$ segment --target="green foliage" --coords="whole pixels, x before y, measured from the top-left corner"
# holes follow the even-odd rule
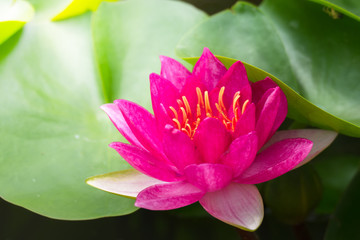
[[[96,59],[101,77],[100,84],[104,101],[111,102],[116,99],[122,98],[134,101],[150,110],[151,106],[148,74],[155,72],[160,73],[160,63],[159,56],[163,55],[175,57],[174,49],[179,39],[193,26],[205,19],[206,15],[198,10],[183,3],[178,3],[163,1],[145,1],[137,1],[113,3],[104,3],[96,13],[93,19],[93,31]]]
[[[26,31],[0,46],[3,54],[9,51],[8,55],[2,54],[0,66],[0,99],[4,107],[1,111],[0,133],[1,138],[0,173],[1,196],[5,199],[47,216],[64,219],[81,219],[125,213],[135,210],[132,202],[98,191],[94,191],[85,184],[85,179],[90,175],[115,169],[123,169],[128,166],[120,161],[115,153],[105,146],[115,138],[113,128],[99,108],[102,103],[96,84],[97,76],[92,58],[92,51],[90,25],[90,15],[85,15],[69,22],[54,25],[50,22],[28,23]],[[104,207],[99,208],[100,202]]]
[[[322,196],[322,186],[319,177],[314,169],[309,165],[299,168],[266,183],[263,191],[264,201],[266,205],[270,208],[275,216],[281,221],[285,223],[295,225],[304,222],[310,212],[315,208]]]
[[[358,21],[360,21],[360,2],[357,0],[309,0],[324,5],[323,11],[327,13],[328,15],[334,19],[339,19],[343,17],[343,14],[353,18]]]
[[[334,212],[338,203],[346,188],[349,184],[355,175],[360,164],[360,156],[353,154],[335,154],[323,156],[319,161],[314,161],[313,164],[319,175],[322,181],[323,189],[323,197],[316,210],[318,213],[327,214]]]
[[[64,9],[62,11],[52,18],[53,21],[63,20],[69,18],[79,15],[80,15],[90,10],[93,11],[97,10],[97,9],[102,1],[106,1],[111,2],[118,1],[116,0],[72,0],[70,4]]]
[[[272,78],[282,89],[286,95],[288,102],[288,116],[305,125],[311,125],[316,126],[320,128],[331,129],[346,134],[354,136],[360,135],[360,128],[350,123],[336,117],[324,111],[307,100],[296,92],[286,84],[274,76],[268,73],[246,63],[244,63],[246,67],[247,73],[250,80],[254,82],[259,81],[263,79],[268,76]],[[237,60],[221,57],[218,58],[226,65],[229,66]],[[189,61],[193,61],[193,59],[188,59]]]
[[[348,188],[340,203],[337,208],[335,213],[333,217],[330,221],[327,231],[325,235],[325,240],[351,239],[360,239],[359,222],[358,217],[360,213],[360,209],[358,205],[360,201],[360,194],[359,190],[360,186],[360,172],[358,171]]]
[[[32,19],[34,12],[33,7],[28,3],[24,1],[10,2],[12,1],[2,1],[0,4],[0,46],[4,42],[23,27],[25,23]]]
[[[353,29],[359,29],[359,22],[347,17],[335,20],[322,11],[322,6],[307,1],[267,0],[258,8],[247,3],[239,2],[230,10],[222,12],[211,17],[188,33],[180,42],[177,47],[177,51],[180,56],[185,58],[199,56],[204,46],[208,47],[217,55],[234,58],[260,68],[276,77],[297,93],[301,95],[304,99],[298,96],[290,99],[290,116],[298,121],[323,128],[330,128],[350,136],[360,136],[360,111],[353,111],[359,109],[360,95],[360,86],[358,82],[360,75],[358,64],[360,60],[360,32]],[[310,102],[305,103],[304,98]]]
[[[157,59],[159,54],[172,56],[177,40],[186,31],[205,16],[202,12],[182,3],[164,2],[133,1],[120,3],[109,3],[101,8],[93,20],[93,33],[91,27],[90,14],[55,23],[48,20],[53,13],[53,9],[39,3],[34,5],[43,10],[44,14],[27,24],[23,32],[17,34],[0,46],[0,100],[2,104],[0,128],[0,194],[2,198],[46,216],[63,219],[85,219],[126,214],[135,210],[134,201],[97,190],[85,184],[85,179],[92,175],[130,168],[113,150],[106,146],[113,141],[122,139],[105,114],[98,108],[109,100],[104,93],[113,93],[112,98],[126,98],[132,95],[132,100],[144,103],[149,107],[148,73],[159,70],[160,63]],[[174,29],[171,25],[162,26],[159,19],[170,18],[177,23],[178,28]],[[141,41],[128,41],[127,37],[132,34]],[[150,47],[144,43],[144,39],[152,39]],[[110,68],[111,77],[103,72]],[[98,34],[106,34],[106,41]],[[105,86],[101,82],[111,83]],[[111,39],[107,33],[113,34]]]
[[[78,16],[72,17],[56,22],[50,20],[69,6],[71,0],[29,0],[28,8],[16,19],[0,19],[0,100],[3,106],[0,110],[0,196],[8,201],[49,217],[61,219],[87,219],[125,214],[135,211],[133,200],[106,193],[87,186],[84,180],[90,176],[127,169],[129,165],[107,146],[111,141],[124,141],[98,106],[122,98],[137,102],[150,110],[150,100],[148,76],[151,72],[160,72],[159,54],[175,58],[175,47],[179,57],[193,63],[205,46],[209,47],[216,55],[227,56],[219,58],[229,67],[237,59],[244,61],[251,81],[258,81],[270,75],[286,93],[289,104],[289,117],[308,125],[335,130],[350,136],[360,137],[360,83],[360,39],[359,24],[360,6],[357,0],[312,0],[267,0],[259,7],[242,2],[236,4],[233,8],[210,17],[191,6],[177,1],[121,1],[117,3],[103,3],[95,10],[100,0],[92,1],[94,8],[79,4],[80,12],[90,8],[95,11]],[[333,211],[356,170],[359,160],[357,152],[346,155],[342,152],[314,164],[324,185],[324,196],[316,212],[328,214]],[[347,222],[356,223],[358,195],[358,175],[343,198],[329,227],[326,240],[334,239],[338,236],[356,236],[356,228]],[[189,237],[193,234],[188,225],[180,224],[179,236]],[[182,216],[205,216],[197,209],[187,208]],[[36,14],[31,21],[33,7]],[[288,197],[295,197],[299,192],[295,192]]]

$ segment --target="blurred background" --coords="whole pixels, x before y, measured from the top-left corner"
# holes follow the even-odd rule
[[[360,161],[360,139],[346,136],[340,134],[333,144],[305,167],[300,168],[287,174],[282,177],[259,186],[265,201],[265,217],[263,223],[256,233],[260,239],[269,240],[323,239],[326,233],[326,229],[330,221],[336,221],[334,213],[338,204],[353,206],[360,201],[360,190],[358,194],[346,189],[352,184],[358,184],[360,176],[356,175]],[[82,221],[65,221],[47,218],[12,204],[0,199],[0,240],[73,239],[107,239],[111,240],[164,239],[185,240],[200,239],[254,239],[247,237],[245,233],[210,216],[197,204],[173,211],[150,211],[141,209],[129,215]],[[232,0],[183,0],[210,14],[214,14],[230,7],[237,1]],[[354,228],[359,224],[358,215],[360,210],[358,206],[346,214],[347,222],[353,224]],[[291,195],[285,193],[293,189],[306,189],[299,195]],[[287,128],[297,124],[288,119],[282,127]],[[295,215],[287,215],[287,208],[295,209]],[[259,0],[248,0],[256,6],[262,2]],[[348,194],[353,194],[350,203],[346,201]],[[276,193],[275,201],[272,193]],[[281,208],[272,207],[275,205]]]

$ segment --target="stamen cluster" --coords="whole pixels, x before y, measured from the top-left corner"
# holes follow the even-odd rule
[[[249,100],[244,101],[242,105],[240,103],[240,91],[238,91],[234,94],[232,103],[231,108],[227,109],[224,103],[223,98],[225,90],[224,86],[220,88],[218,96],[218,101],[215,105],[216,111],[213,111],[210,102],[208,90],[203,93],[199,87],[196,88],[197,99],[198,99],[196,106],[196,115],[194,118],[193,116],[189,102],[184,95],[181,99],[177,99],[178,107],[178,111],[172,106],[169,107],[173,115],[172,121],[173,121],[175,127],[180,130],[187,134],[191,138],[193,138],[197,128],[202,120],[207,117],[218,119],[222,122],[229,131],[234,131],[236,124],[240,117],[244,112],[249,103]]]

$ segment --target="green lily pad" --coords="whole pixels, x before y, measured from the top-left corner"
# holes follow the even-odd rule
[[[207,18],[207,15],[185,3],[168,1],[138,1],[111,3],[103,3],[95,14],[93,21],[93,26],[95,47],[98,65],[101,77],[101,84],[104,98],[106,102],[111,102],[116,99],[123,98],[136,102],[150,110],[151,106],[149,83],[149,74],[153,72],[160,73],[160,64],[159,55],[169,56],[175,58],[174,48],[181,37],[193,26]]]
[[[309,0],[323,5],[324,5],[323,11],[329,15],[331,17],[336,20],[337,19],[341,19],[343,14],[353,18],[358,21],[360,21],[360,2],[357,0]]]
[[[65,24],[52,24],[48,22],[28,24],[15,48],[0,63],[0,99],[4,107],[1,111],[0,136],[1,147],[0,190],[1,197],[6,200],[52,218],[69,219],[84,219],[128,213],[134,211],[133,202],[99,191],[95,192],[85,184],[85,179],[90,175],[115,169],[123,169],[129,166],[119,160],[116,154],[106,147],[114,136],[113,128],[99,108],[102,103],[96,84],[97,76],[92,58],[91,46],[90,16],[87,15]],[[1,46],[0,52],[6,52],[15,41],[9,41]],[[97,207],[102,203],[102,208]]]
[[[360,60],[360,32],[353,29],[359,29],[359,23],[349,18],[345,18],[340,21],[335,21],[322,12],[322,6],[302,0],[293,1],[279,0],[267,0],[258,8],[245,2],[239,2],[230,10],[224,11],[211,17],[190,31],[177,46],[177,54],[183,58],[190,58],[200,55],[204,46],[209,47],[214,54],[234,58],[260,68],[274,76],[289,87],[288,92],[292,92],[289,98],[290,111],[289,116],[297,120],[313,126],[335,130],[347,135],[360,137],[360,111],[354,111],[359,108],[360,96],[360,86],[357,81],[360,77],[360,71],[358,67]]]
[[[360,186],[360,172],[359,170],[351,182],[339,204],[332,219],[330,221],[327,229],[325,235],[325,240],[351,239],[360,239],[359,221],[358,217],[360,213],[360,208],[357,206],[360,201],[360,194],[359,190]]]
[[[169,54],[182,34],[205,17],[205,14],[188,5],[179,2],[135,1],[105,5],[94,18],[95,47],[97,58],[94,57],[90,13],[64,21],[52,22],[46,18],[53,9],[38,1],[34,6],[38,9],[40,17],[26,25],[22,33],[16,35],[0,46],[0,100],[3,106],[0,111],[0,196],[6,200],[48,217],[62,219],[85,219],[126,214],[136,210],[133,200],[121,197],[92,188],[84,182],[88,177],[113,171],[128,169],[129,165],[114,151],[106,145],[114,141],[124,141],[104,112],[98,108],[106,102],[103,92],[117,92],[113,96],[117,98],[123,98],[128,95],[128,90],[136,86],[140,87],[133,99],[139,102],[144,101],[151,94],[144,90],[148,84],[148,74],[152,71],[157,71],[160,65],[156,58],[161,54]],[[110,52],[108,46],[99,45],[100,34],[107,34],[105,25],[117,30],[104,37],[114,42],[110,45],[121,44],[123,49],[115,48]],[[102,82],[107,81],[103,73],[104,69],[109,69],[112,82],[106,89],[102,88]],[[148,51],[149,46],[142,41],[127,39],[130,38],[151,39],[152,51]],[[160,20],[172,16],[169,24],[160,24]],[[103,61],[101,56],[108,56],[108,62]],[[176,22],[178,27],[174,29],[171,21]],[[136,29],[137,35],[132,35],[132,29]],[[120,60],[126,51],[127,57]],[[123,46],[125,39],[129,44]],[[118,69],[122,71],[121,75],[117,73]],[[97,71],[99,66],[101,77]],[[102,33],[99,28],[105,28]],[[123,67],[129,67],[125,72]],[[139,16],[139,9],[143,9]]]
[[[332,129],[338,132],[345,133],[351,135],[356,134],[360,135],[360,128],[352,124],[342,120],[324,111],[300,95],[287,85],[274,76],[262,70],[250,65],[251,64],[244,63],[250,81],[254,82],[262,80],[266,77],[269,77],[277,83],[281,88],[285,94],[287,98],[288,102],[288,117],[295,119],[300,122],[326,129]],[[218,57],[226,66],[230,66],[237,60],[222,57]]]
[[[23,27],[27,22],[31,20],[34,14],[34,10],[32,6],[28,3],[24,1],[18,1],[14,2],[10,1],[0,2],[0,45]]]

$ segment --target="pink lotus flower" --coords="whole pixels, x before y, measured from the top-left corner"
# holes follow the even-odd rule
[[[119,131],[131,144],[116,142],[110,144],[135,170],[128,170],[91,178],[87,183],[98,188],[121,195],[136,198],[135,206],[152,210],[168,210],[183,207],[199,201],[203,208],[213,216],[229,224],[250,231],[257,229],[261,223],[264,214],[262,199],[255,184],[261,183],[277,177],[308,161],[329,145],[336,136],[335,132],[322,130],[296,130],[275,132],[286,117],[287,111],[287,102],[284,93],[270,78],[254,83],[249,83],[244,65],[239,60],[228,69],[206,48],[191,73],[178,62],[168,57],[161,57],[162,66],[160,75],[154,73],[150,75],[151,95],[154,115],[135,103],[124,100],[117,100],[112,104],[106,104],[102,107]]]

